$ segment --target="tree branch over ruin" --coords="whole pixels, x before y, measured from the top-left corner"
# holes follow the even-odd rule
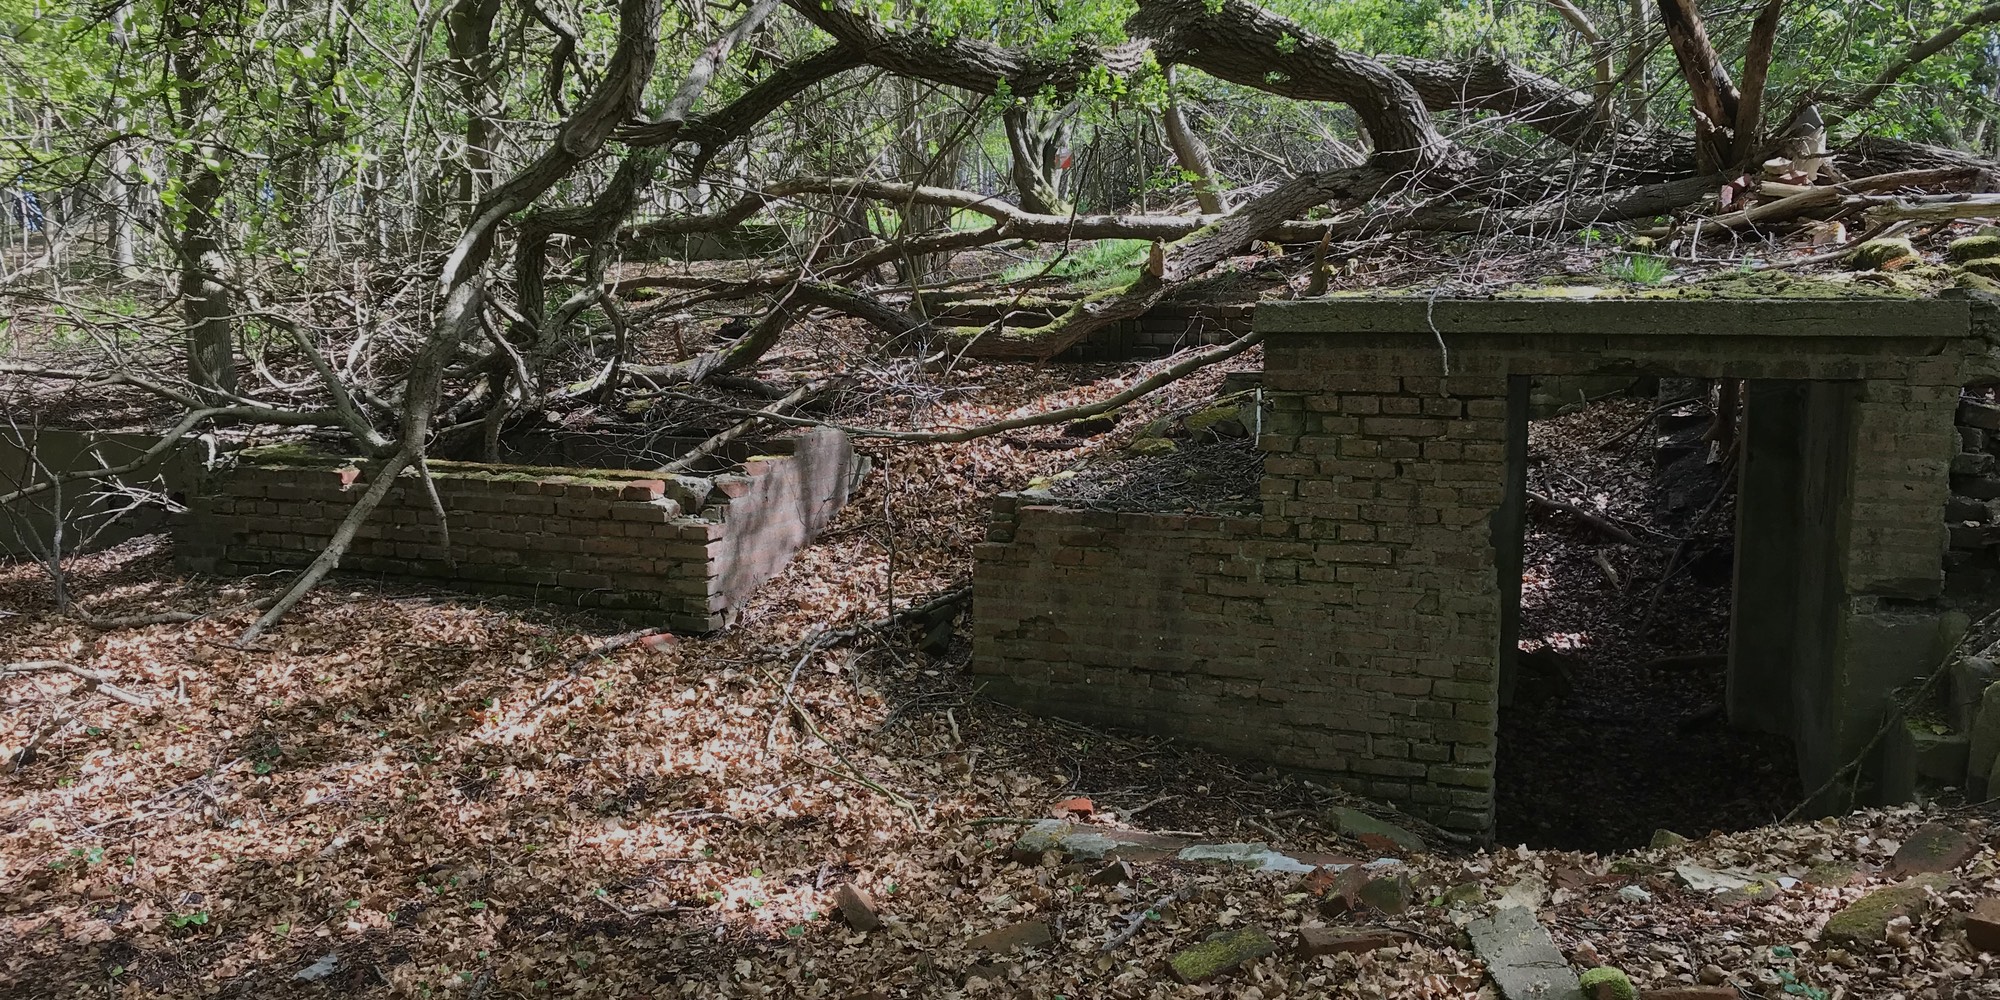
[[[1895,60],[1881,70],[1871,82],[1838,106],[1828,118],[1829,125],[1852,117],[1870,107],[1905,75],[1921,62],[1937,54],[1977,28],[2000,22],[2000,2],[1979,9],[1913,45]]]
[[[1111,397],[1095,402],[963,428],[940,431],[908,431],[866,427],[784,415],[769,407],[759,410],[724,406],[728,412],[800,427],[825,427],[840,431],[852,437],[886,440],[909,444],[935,444],[960,443],[1010,431],[1067,422],[1110,412],[1213,364],[1225,361],[1264,341],[1263,332],[1252,332],[1217,348],[1195,354],[1137,382]],[[700,397],[664,390],[658,395],[690,401],[710,403]]]
[[[530,164],[487,193],[473,212],[473,219],[448,256],[438,280],[442,310],[405,377],[404,411],[397,449],[382,462],[377,480],[358,499],[320,554],[261,618],[246,630],[237,642],[247,645],[278,621],[339,563],[347,547],[403,470],[422,461],[447,364],[455,355],[478,320],[485,293],[480,279],[492,253],[498,229],[503,220],[526,208],[584,161],[595,155],[616,128],[636,113],[651,75],[657,50],[661,0],[620,0],[617,42],[600,85],[558,130],[556,139]]]
[[[1127,21],[1126,29],[1134,38],[1149,38],[1159,62],[1188,65],[1220,79],[1297,100],[1338,102],[1351,106],[1366,127],[1375,155],[1385,168],[1408,171],[1423,183],[1432,172],[1456,173],[1469,167],[1471,160],[1439,134],[1415,88],[1381,62],[1352,53],[1297,23],[1244,0],[1140,0],[1137,12]]]

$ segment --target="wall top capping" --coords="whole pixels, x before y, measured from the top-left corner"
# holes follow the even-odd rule
[[[1943,340],[1971,337],[1972,303],[1966,298],[1911,298],[1859,295],[1846,297],[1781,299],[1596,297],[1502,298],[1346,297],[1266,302],[1256,309],[1254,327],[1282,343],[1290,335],[1338,336],[1356,334],[1484,334],[1518,336],[1694,336],[1756,340],[1790,337]]]

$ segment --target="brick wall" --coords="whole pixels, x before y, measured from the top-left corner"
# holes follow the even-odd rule
[[[464,588],[597,609],[694,632],[720,628],[756,587],[777,573],[844,506],[855,470],[846,436],[822,430],[773,444],[774,454],[746,463],[741,474],[706,477],[660,477],[641,472],[432,462],[429,467],[448,520],[441,527],[418,477],[405,472],[342,560],[341,570],[403,579],[443,580]],[[233,470],[217,476],[176,527],[176,551],[184,567],[197,572],[242,573],[303,566],[318,555],[369,480],[370,463],[283,450],[246,453]]]
[[[1025,497],[1000,498],[975,570],[975,671],[993,696],[1052,714],[1173,734],[1248,757],[1321,772],[1446,826],[1481,833],[1490,829],[1498,683],[1513,658],[1519,582],[1520,512],[1529,378],[1536,375],[1644,374],[1853,381],[1853,404],[1823,437],[1841,508],[1814,540],[1837,554],[1832,603],[1764,607],[1759,613],[1831,629],[1827,657],[1764,683],[1816,701],[1797,721],[1806,784],[1872,731],[1885,692],[1924,668],[1930,651],[1873,639],[1911,626],[1875,613],[1891,597],[1899,608],[1938,593],[1944,537],[1941,521],[1969,310],[1957,302],[1431,301],[1309,301],[1261,308],[1268,416],[1262,516],[1227,520],[1065,510]]]

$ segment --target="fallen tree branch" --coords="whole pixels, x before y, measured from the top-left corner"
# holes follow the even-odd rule
[[[1252,332],[1224,346],[1192,356],[1165,369],[1102,401],[964,428],[942,431],[904,431],[848,425],[835,422],[793,417],[734,407],[720,407],[725,411],[751,416],[760,415],[769,420],[794,426],[833,428],[854,437],[879,439],[911,443],[960,443],[1008,431],[1071,421],[1113,410],[1207,366],[1229,359],[1263,340],[1263,332]],[[661,390],[650,394],[700,403],[713,406],[713,401],[687,394]]]
[[[1530,505],[1553,511],[1569,514],[1596,531],[1622,543],[1634,545],[1639,544],[1638,539],[1623,527],[1603,516],[1576,505],[1530,490],[1525,493]]]
[[[153,708],[153,703],[150,698],[124,689],[110,683],[112,675],[106,672],[92,670],[62,661],[50,660],[16,662],[0,666],[0,675],[27,673],[42,670],[54,670],[70,674],[84,681],[83,691],[95,690],[116,701],[139,708]]]
[[[790,393],[760,410],[750,417],[708,438],[678,458],[655,471],[663,473],[680,473],[725,444],[750,432],[764,423],[766,417],[778,414],[799,404],[807,397],[825,386],[824,381],[812,380],[801,385]]]
[[[1931,168],[1876,175],[1833,185],[1809,188],[1792,195],[1735,212],[1704,218],[1701,222],[1702,226],[1734,229],[1761,224],[1788,221],[1819,212],[1844,206],[1849,197],[1900,187],[1921,187],[1963,180],[1977,176],[1977,171],[1968,167]]]

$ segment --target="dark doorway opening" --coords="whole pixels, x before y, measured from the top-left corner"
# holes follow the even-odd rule
[[[1661,828],[1693,836],[1766,824],[1798,801],[1799,785],[1794,750],[1786,737],[1730,728],[1728,699],[1739,453],[1715,412],[1733,412],[1740,394],[1725,396],[1704,380],[1636,378],[1595,398],[1560,406],[1561,393],[1516,391],[1514,409],[1521,580],[1514,661],[1502,664],[1496,790],[1496,834],[1502,842],[1563,849],[1614,850],[1644,845]]]

